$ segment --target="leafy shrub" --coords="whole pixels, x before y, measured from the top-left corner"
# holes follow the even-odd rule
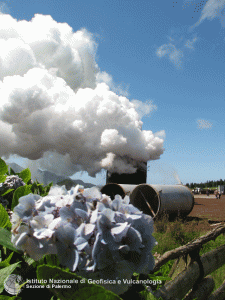
[[[19,173],[15,173],[12,169],[8,167],[4,161],[0,157],[0,203],[6,208],[13,210],[18,203],[18,199],[22,196],[27,195],[30,193],[37,194],[41,196],[45,196],[49,193],[51,186],[52,188],[53,183],[51,183],[44,187],[44,186],[37,181],[33,183],[31,179],[31,173],[28,168],[23,170]]]

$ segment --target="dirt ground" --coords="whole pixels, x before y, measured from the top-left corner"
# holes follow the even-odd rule
[[[204,218],[208,218],[208,220],[219,221],[225,221],[225,195],[222,195],[220,199],[215,199],[217,198],[213,195],[209,195],[209,198],[205,195],[195,195],[195,203],[194,207],[192,211],[188,216],[193,217]]]

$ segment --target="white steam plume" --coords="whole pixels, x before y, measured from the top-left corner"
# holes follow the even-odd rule
[[[87,171],[91,177],[102,169],[131,173],[135,171],[138,162],[159,159],[163,151],[163,139],[164,131],[154,134],[149,130],[141,130],[142,124],[140,117],[136,110],[137,102],[140,110],[140,101],[130,101],[124,96],[120,96],[111,90],[104,79],[106,72],[103,77],[95,60],[97,45],[91,33],[84,29],[76,32],[66,23],[58,23],[49,16],[37,15],[30,21],[17,21],[9,15],[1,14],[0,19],[1,26],[0,33],[0,155],[7,158],[14,154],[36,161],[39,166],[59,174],[65,173],[69,176],[78,171]],[[148,112],[157,108],[149,101],[149,110],[144,103],[144,109]]]

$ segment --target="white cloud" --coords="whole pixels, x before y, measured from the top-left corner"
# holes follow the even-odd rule
[[[182,64],[183,50],[182,52],[179,48],[178,50],[175,45],[171,43],[167,44],[165,44],[161,46],[157,49],[156,54],[159,58],[161,58],[165,56],[167,56],[169,59],[178,69],[181,68]]]
[[[221,23],[224,23],[225,19],[224,9],[225,7],[225,0],[208,0],[205,5],[202,11],[199,21],[194,25],[197,26],[207,18],[207,19],[212,20],[215,18],[216,18],[220,19]]]
[[[192,34],[190,38],[190,33],[186,32],[172,32],[172,35],[167,36],[170,42],[163,45],[156,49],[156,55],[160,58],[166,57],[166,58],[170,60],[170,61],[177,69],[181,69],[183,66],[183,64],[185,57],[188,57],[194,53],[193,51],[189,51],[194,49],[194,43],[197,41],[197,37]]]
[[[190,49],[194,49],[194,45],[193,47],[194,43],[198,40],[197,39],[196,37],[192,39],[192,42],[191,40],[187,40],[186,44],[185,42],[185,47],[189,48]]]
[[[197,122],[198,128],[201,129],[211,129],[213,124],[210,122],[206,120],[202,119],[198,119]]]
[[[96,81],[99,83],[103,83],[103,82],[107,84],[113,92],[114,91],[116,94],[127,97],[129,96],[129,91],[128,93],[129,87],[129,85],[125,86],[121,83],[119,84],[115,84],[115,83],[112,76],[106,72],[105,71],[99,72],[98,72],[96,77]]]
[[[133,102],[119,92],[110,75],[105,72],[101,72],[96,62],[97,45],[91,33],[84,28],[75,32],[67,23],[56,23],[51,16],[35,15],[31,21],[18,21],[5,14],[0,14],[0,145],[0,157],[16,154],[22,157],[36,161],[39,166],[59,174],[66,170],[68,176],[80,171],[87,171],[92,177],[102,169],[132,172],[137,166],[137,162],[159,159],[164,150],[163,145],[164,131],[155,134],[150,130],[141,130],[142,126],[141,118],[143,113],[148,113],[156,108],[152,103]],[[177,59],[175,54],[173,59]]]
[[[149,115],[153,112],[157,110],[157,107],[154,103],[153,105],[153,101],[148,101],[144,102],[137,100],[131,100],[132,104],[134,104],[135,109],[138,113],[141,118],[145,116],[147,116]]]

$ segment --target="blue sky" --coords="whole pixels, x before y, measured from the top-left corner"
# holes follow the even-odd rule
[[[172,184],[177,183],[177,175],[184,184],[192,182],[203,182],[207,180],[225,179],[225,163],[224,159],[225,149],[224,127],[225,85],[225,57],[224,53],[225,43],[225,0],[191,1],[152,1],[145,0],[131,1],[119,0],[109,1],[64,1],[54,0],[37,1],[17,0],[0,2],[0,9],[3,14],[10,14],[14,19],[30,21],[37,14],[50,15],[57,23],[67,23],[75,32],[83,28],[92,34],[97,46],[96,61],[101,72],[105,72],[112,78],[111,86],[116,92],[124,95],[130,100],[138,100],[144,103],[149,103],[151,107],[149,114],[143,116],[143,130],[150,130],[154,132],[165,130],[165,137],[163,146],[165,150],[158,160],[148,161],[148,183],[157,183]],[[86,181],[101,184],[105,183],[104,172],[97,176],[95,180],[84,173],[78,173],[72,178],[80,178]],[[12,158],[16,162],[25,165],[25,160]]]

